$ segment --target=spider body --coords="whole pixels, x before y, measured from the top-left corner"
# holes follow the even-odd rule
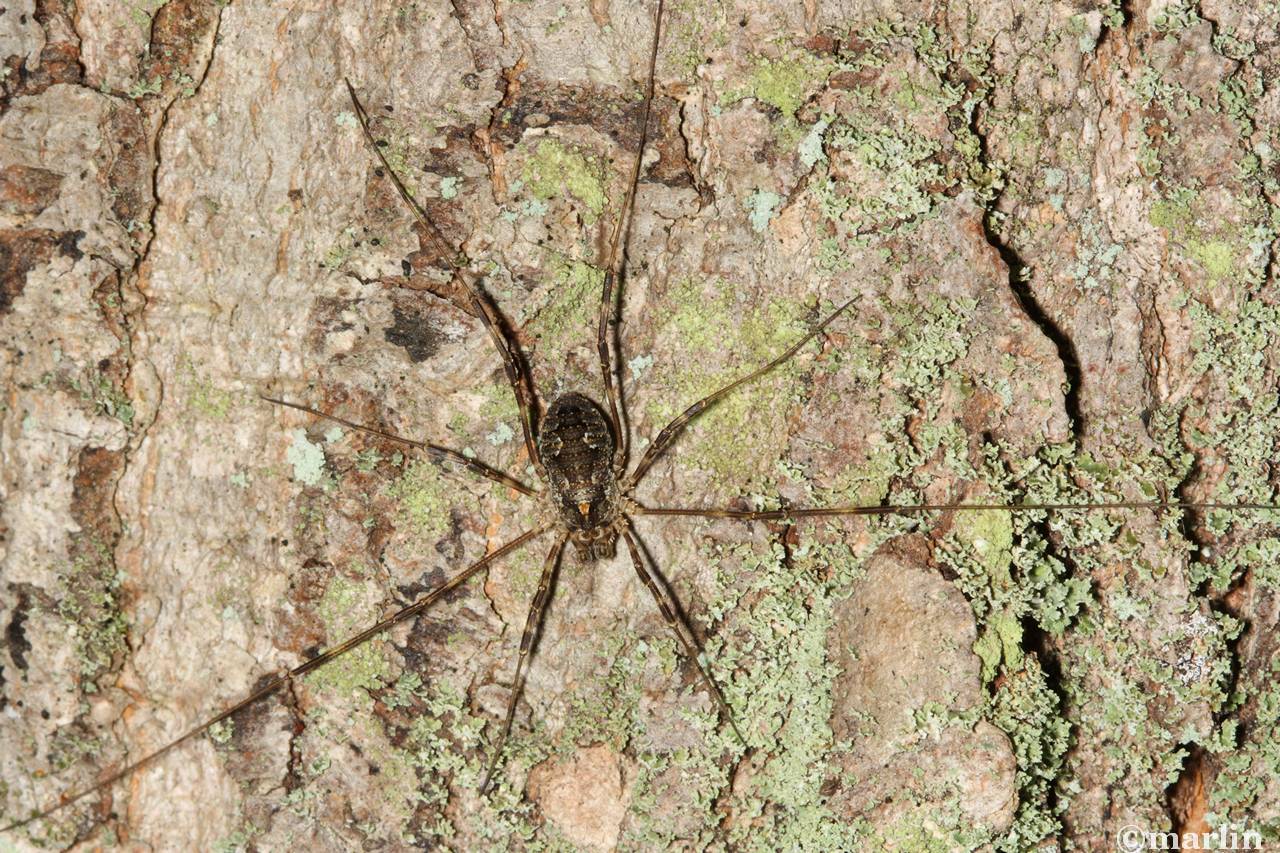
[[[585,562],[613,557],[616,548],[617,524],[622,518],[621,491],[613,464],[616,441],[604,412],[593,400],[579,393],[568,393],[555,398],[548,410],[537,438],[538,452],[544,467],[551,502],[561,523],[566,529],[580,559]]]

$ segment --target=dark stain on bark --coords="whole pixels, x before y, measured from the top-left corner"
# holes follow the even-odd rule
[[[32,650],[32,644],[26,635],[25,624],[33,604],[30,586],[24,584],[9,584],[9,590],[17,598],[5,629],[2,644],[13,666],[19,673],[19,679],[23,678],[28,668],[27,654]],[[3,689],[8,680],[3,659],[0,659],[0,711],[4,710],[9,704],[8,698]],[[17,704],[21,706],[20,699]]]
[[[153,206],[151,177],[154,164],[143,113],[133,104],[123,104],[110,110],[102,128],[103,139],[109,141],[109,147],[105,151],[106,161],[102,166],[101,174],[105,180],[105,187],[111,199],[111,208],[120,223],[141,223],[149,220]]]
[[[30,641],[26,638],[25,627],[30,605],[30,597],[25,590],[18,588],[17,593],[17,601],[10,619],[5,631],[5,644],[10,657],[18,669],[25,672],[29,666],[25,655],[32,649]],[[0,670],[0,685],[3,684],[2,668]]]
[[[83,256],[76,243],[85,236],[83,231],[58,232],[48,229],[0,229],[0,318],[8,313],[16,300],[24,291],[28,272],[50,262],[55,255],[62,255],[77,260]]]
[[[1184,743],[1179,746],[1189,752],[1176,781],[1166,789],[1167,806],[1174,830],[1181,839],[1185,833],[1207,833],[1210,829],[1206,819],[1208,808],[1206,793],[1205,762],[1206,752],[1198,743]]]
[[[276,629],[273,635],[273,643],[279,648],[295,652],[305,658],[315,657],[328,645],[340,641],[343,637],[327,637],[327,631],[317,611],[330,583],[340,572],[333,564],[310,557],[295,574],[285,595],[286,600],[279,602],[276,607]],[[300,550],[314,550],[319,547],[314,542],[314,535],[309,528],[300,531],[296,543]]]
[[[33,19],[43,28],[46,40],[37,62],[28,66],[26,56],[12,55],[3,58],[3,65],[9,73],[0,76],[0,112],[7,108],[13,98],[37,95],[56,83],[78,84],[83,81],[83,68],[80,62],[80,44],[74,21],[76,10],[73,0],[37,0]]]
[[[198,0],[169,0],[157,10],[151,24],[150,43],[147,55],[143,62],[142,79],[162,79],[167,87],[172,85],[179,90],[191,85],[191,79],[194,75],[193,61],[197,47],[217,23],[217,7],[215,3]]]
[[[122,452],[100,447],[86,447],[81,450],[74,479],[71,506],[72,517],[80,527],[82,532],[81,538],[91,538],[109,546],[113,546],[120,532],[120,523],[114,507],[114,493],[117,481],[124,469],[124,456]]]
[[[421,363],[439,351],[443,335],[438,328],[420,313],[404,310],[398,307],[392,307],[394,324],[384,329],[384,337],[387,342],[404,349],[412,362]]]
[[[491,129],[492,138],[511,148],[519,143],[528,129],[561,124],[588,126],[610,137],[621,150],[631,157],[638,148],[643,102],[635,98],[618,96],[616,91],[573,86],[540,86],[526,84],[509,106],[498,117]],[[693,168],[686,155],[686,144],[679,132],[679,102],[669,97],[655,96],[649,121],[649,136],[645,149],[657,151],[659,158],[642,176],[642,180],[655,181],[671,187],[694,187]]]
[[[64,175],[38,167],[11,164],[0,170],[0,211],[10,215],[36,216],[56,200]]]

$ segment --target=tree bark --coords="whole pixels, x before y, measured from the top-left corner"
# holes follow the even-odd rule
[[[156,749],[274,676],[424,594],[499,545],[552,518],[537,499],[434,463],[390,441],[262,401],[266,393],[403,436],[448,446],[537,486],[499,356],[450,269],[455,249],[481,279],[530,369],[542,405],[575,389],[604,402],[594,342],[601,272],[637,148],[654,10],[647,4],[453,1],[409,5],[172,1],[163,5],[24,0],[1,16],[4,163],[0,163],[1,625],[0,804],[7,822]],[[643,505],[742,508],[864,504],[1276,500],[1276,283],[1279,12],[1243,2],[1063,3],[672,2],[664,13],[653,106],[612,346],[634,462],[666,422],[700,397],[776,356],[837,305],[857,300],[813,345],[696,419],[638,487]],[[117,785],[6,836],[14,845],[189,849],[1113,849],[1126,831],[1280,833],[1280,691],[1274,683],[1280,575],[1274,513],[1110,510],[1039,513],[953,511],[789,523],[638,517],[633,526],[697,633],[745,744],[717,708],[628,559],[562,563],[494,791],[478,789],[510,695],[520,637],[551,533],[428,610]],[[384,154],[450,245],[445,253],[412,219],[362,138],[343,78],[360,94]]]

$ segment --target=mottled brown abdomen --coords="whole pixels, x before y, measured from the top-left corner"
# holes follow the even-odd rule
[[[616,535],[613,526],[619,515],[617,480],[612,468],[615,441],[604,413],[595,403],[581,394],[569,393],[555,399],[548,410],[539,430],[538,449],[547,477],[553,503],[564,524],[575,533],[572,540],[582,555],[592,559],[611,555]]]

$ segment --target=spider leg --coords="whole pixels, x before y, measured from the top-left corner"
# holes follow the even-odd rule
[[[647,449],[634,470],[625,482],[624,492],[630,491],[642,478],[648,469],[667,448],[688,423],[693,418],[738,387],[759,377],[791,358],[797,351],[821,332],[853,303],[855,297],[836,309],[803,337],[775,359],[757,370],[722,387],[693,404],[664,427]]]
[[[626,197],[614,226],[609,244],[600,304],[597,333],[597,347],[605,393],[612,425],[617,440],[613,463],[616,476],[624,474],[628,444],[622,427],[620,399],[621,386],[615,391],[610,358],[609,335],[609,324],[613,311],[613,292],[615,284],[625,280],[625,268],[631,232],[635,200],[647,138],[648,127],[655,88],[656,64],[660,38],[664,0],[657,1],[648,67],[648,78],[643,104],[638,148],[627,185]]]
[[[300,404],[259,394],[262,400],[310,414],[314,416],[423,451],[432,459],[438,462],[458,465],[474,473],[529,496],[538,494],[537,490],[529,487],[503,472],[487,465],[458,451],[437,445],[406,438],[377,428],[364,425]]]
[[[858,506],[823,508],[793,507],[775,510],[753,511],[722,508],[684,508],[631,506],[630,512],[637,515],[652,516],[672,516],[733,519],[752,521],[779,521],[826,517],[904,515],[940,511],[1003,511],[1012,513],[1058,511],[1123,510],[1148,510],[1157,511],[1164,509],[1253,511],[1280,511],[1280,505],[1259,503],[1179,502],[1144,501],[1139,502],[1114,502],[1086,503],[976,504],[972,503]]]
[[[480,320],[488,332],[503,362],[505,374],[516,398],[527,452],[534,468],[545,482],[545,474],[534,438],[534,414],[536,401],[531,380],[518,354],[504,334],[497,311],[485,296],[466,267],[468,260],[465,254],[452,248],[393,170],[372,134],[367,113],[360,102],[350,81],[344,78],[356,114],[366,142],[383,167],[384,172],[442,257],[452,257],[451,266],[455,278],[462,283],[469,295]]]
[[[396,625],[423,612],[449,592],[458,587],[491,563],[524,545],[550,528],[545,526],[523,533],[483,557],[416,601],[337,645],[325,650],[285,673],[275,677],[249,695],[152,752],[82,789],[65,792],[58,801],[21,820],[0,827],[0,833],[16,829],[43,818],[89,795],[102,790],[148,766],[183,744],[260,700],[276,692],[291,681],[336,659]]]
[[[658,583],[653,571],[645,563],[629,527],[621,527],[621,534],[625,541],[637,574],[652,595],[666,623],[681,642],[715,701],[722,715],[728,722],[740,742],[746,744],[720,688],[708,673],[701,659],[701,653],[691,628],[685,620],[678,615],[678,610],[668,590]]]
[[[532,601],[520,643],[518,660],[511,693],[504,722],[496,743],[492,750],[489,764],[480,787],[481,793],[487,792],[500,760],[512,726],[516,707],[526,679],[528,658],[538,633],[546,605],[549,599],[556,567],[568,537],[564,535],[554,544],[545,561],[537,590]]]

